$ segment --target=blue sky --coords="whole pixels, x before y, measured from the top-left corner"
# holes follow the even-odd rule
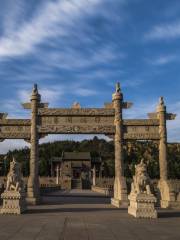
[[[180,141],[180,135],[180,56],[180,0],[159,0],[155,1],[135,0],[15,0],[0,0],[0,79],[1,83],[0,94],[1,112],[9,112],[9,117],[27,117],[28,113],[22,109],[20,103],[28,100],[33,83],[38,83],[43,101],[49,102],[51,107],[70,107],[74,101],[79,101],[82,107],[102,107],[105,102],[111,101],[115,83],[119,80],[121,84],[125,100],[132,101],[135,105],[129,110],[125,110],[124,115],[128,118],[146,118],[146,113],[154,111],[160,96],[164,96],[168,111],[178,114],[177,119],[168,123],[168,141]],[[0,147],[3,151],[8,147],[7,140]],[[12,146],[23,146],[23,142],[13,142]]]

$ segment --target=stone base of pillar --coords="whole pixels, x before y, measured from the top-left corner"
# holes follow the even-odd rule
[[[153,194],[139,193],[140,194],[135,193],[131,193],[128,198],[129,198],[130,202],[130,206],[128,208],[128,214],[132,215],[137,218],[157,218],[157,212],[155,209],[155,204],[157,200]]]
[[[160,204],[161,208],[180,208],[180,192],[177,196],[177,193],[176,193],[173,185],[172,185],[170,180],[159,180],[158,184],[158,188],[160,193]]]
[[[39,183],[39,179],[36,183],[32,182],[32,180],[30,176],[28,179],[27,194],[27,198],[26,198],[28,205],[36,205],[40,204],[40,194]]]
[[[26,201],[28,205],[34,205],[32,206],[36,205],[38,205],[42,202],[41,201],[40,197],[36,198],[32,197],[28,197],[27,196]]]
[[[111,204],[119,208],[122,207],[126,207],[127,209],[128,205],[127,190],[126,179],[123,177],[119,177],[121,178],[115,178],[114,185],[114,196],[111,200]]]
[[[126,208],[127,210],[128,205],[128,201],[118,200],[120,199],[111,198],[111,205],[112,205],[118,208]]]

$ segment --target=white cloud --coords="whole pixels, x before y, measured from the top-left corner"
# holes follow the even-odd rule
[[[88,96],[92,96],[97,94],[98,92],[96,90],[84,88],[75,88],[73,92],[77,95],[85,97]]]
[[[25,10],[25,0],[8,0],[6,1],[5,1],[3,10],[0,11],[0,15],[2,16],[2,22],[1,20],[3,31],[3,35],[7,36],[15,31],[13,30],[16,29],[17,29],[19,25],[23,20],[22,20],[24,16]]]
[[[52,105],[57,104],[57,103],[65,92],[65,89],[63,85],[54,85],[52,86],[44,86],[43,88],[39,88],[39,92],[41,96],[41,101],[43,102],[47,102]],[[22,89],[17,92],[17,93],[19,101],[23,103],[25,102],[29,102],[30,100],[31,95],[31,91],[23,89]]]
[[[112,44],[110,44],[111,46],[104,45],[98,46],[98,49],[89,47],[87,51],[85,52],[75,48],[71,44],[67,46],[65,44],[64,48],[58,51],[51,51],[51,52],[39,50],[38,55],[37,53],[37,58],[40,62],[42,64],[48,68],[50,69],[54,68],[59,69],[64,69],[70,71],[77,70],[81,70],[89,68],[96,67],[102,64],[103,65],[111,63],[111,65],[115,62],[119,61],[125,58],[126,57],[124,53],[119,52],[116,46]]]
[[[22,105],[21,107],[21,103],[20,101],[16,99],[11,100],[9,99],[5,99],[7,100],[0,101],[1,107],[1,112],[4,112],[8,114],[7,118],[18,118],[22,119],[23,118],[27,118],[29,117],[29,113],[23,109]]]
[[[29,22],[25,22],[21,25],[20,25],[18,29],[16,28],[8,34],[4,36],[0,39],[0,54],[1,58],[4,57],[10,57],[24,55],[33,52],[36,46],[41,43],[45,40],[51,37],[57,36],[61,37],[67,35],[69,27],[76,22],[76,20],[87,14],[87,8],[89,14],[93,7],[97,6],[97,4],[102,0],[77,0],[79,1],[73,0],[68,1],[64,0],[58,0],[60,1],[45,2],[43,6],[39,7],[39,11],[35,17]]]
[[[133,102],[133,106],[130,109],[124,110],[124,117],[128,119],[139,118],[147,118],[147,114],[153,112],[157,111],[156,110],[156,107],[158,103],[158,101],[156,102],[150,102],[142,103],[144,102],[139,103],[135,103],[135,105]]]
[[[180,21],[175,21],[177,22],[167,23],[166,23],[154,26],[150,31],[145,34],[145,39],[148,40],[166,40],[180,38]]]
[[[23,103],[25,102],[29,102],[30,100],[31,92],[27,90],[23,89],[18,91],[18,96],[19,100]]]
[[[23,140],[4,140],[6,141],[0,142],[0,154],[6,154],[9,150],[20,149],[21,149],[25,147],[30,147],[30,144],[26,142]]]
[[[152,65],[161,66],[162,66],[175,61],[177,58],[175,55],[163,55],[165,56],[160,56],[156,58],[152,59],[148,59],[148,62],[152,64]]]
[[[69,86],[65,83],[63,84],[57,84],[49,86],[44,86],[43,88],[39,87],[38,89],[41,96],[41,101],[49,103],[49,107],[53,106],[59,106],[59,102],[63,103],[63,96],[70,93],[69,92]],[[14,113],[14,110],[18,108],[14,106],[16,102],[21,103],[29,102],[30,101],[32,85],[31,87],[27,87],[27,85],[23,85],[25,86],[21,86],[21,89],[17,91],[17,101],[9,101],[9,107],[7,107],[7,103],[4,107],[5,108],[12,113]],[[93,96],[99,93],[97,92],[99,91],[92,89],[84,87],[78,80],[78,84],[77,82],[71,83],[71,94],[77,96],[84,97]]]
[[[170,141],[175,141],[180,142],[180,102],[175,102],[177,103],[170,104],[167,109],[167,112],[171,112],[177,115],[175,119],[176,120],[173,120],[167,121],[167,124],[169,132],[168,136],[169,136]]]

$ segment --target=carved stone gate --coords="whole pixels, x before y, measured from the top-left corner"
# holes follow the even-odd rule
[[[34,85],[31,97],[31,102],[22,104],[25,109],[31,109],[31,119],[7,119],[7,114],[3,113],[0,114],[0,140],[9,139],[23,139],[30,142],[31,146],[30,155],[30,173],[28,181],[28,187],[27,192],[28,198],[28,202],[32,204],[39,204],[40,198],[38,168],[38,147],[40,138],[49,134],[104,134],[114,138],[115,148],[115,172],[114,193],[114,197],[112,200],[112,204],[118,207],[123,206],[127,206],[128,202],[127,197],[127,193],[126,180],[124,176],[124,167],[123,144],[124,140],[159,140],[159,154],[160,176],[159,185],[161,196],[161,207],[168,207],[170,202],[172,201],[170,187],[169,189],[167,178],[167,139],[166,120],[171,120],[175,118],[175,115],[166,113],[166,108],[162,97],[161,97],[155,113],[149,113],[149,119],[137,119],[127,120],[123,119],[123,109],[129,108],[133,104],[123,101],[123,95],[121,91],[119,83],[116,86],[116,90],[112,97],[112,103],[105,104],[104,108],[81,108],[77,105],[71,108],[48,108],[48,103],[42,103],[40,94],[38,92],[37,85]]]

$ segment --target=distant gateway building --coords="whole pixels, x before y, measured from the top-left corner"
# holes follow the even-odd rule
[[[61,185],[62,189],[72,189],[76,188],[83,189],[87,189],[91,187],[91,169],[95,166],[98,171],[100,169],[101,161],[101,157],[93,158],[91,156],[90,152],[63,152],[61,157],[53,157],[51,160],[51,176],[54,177],[56,176],[56,183]]]

